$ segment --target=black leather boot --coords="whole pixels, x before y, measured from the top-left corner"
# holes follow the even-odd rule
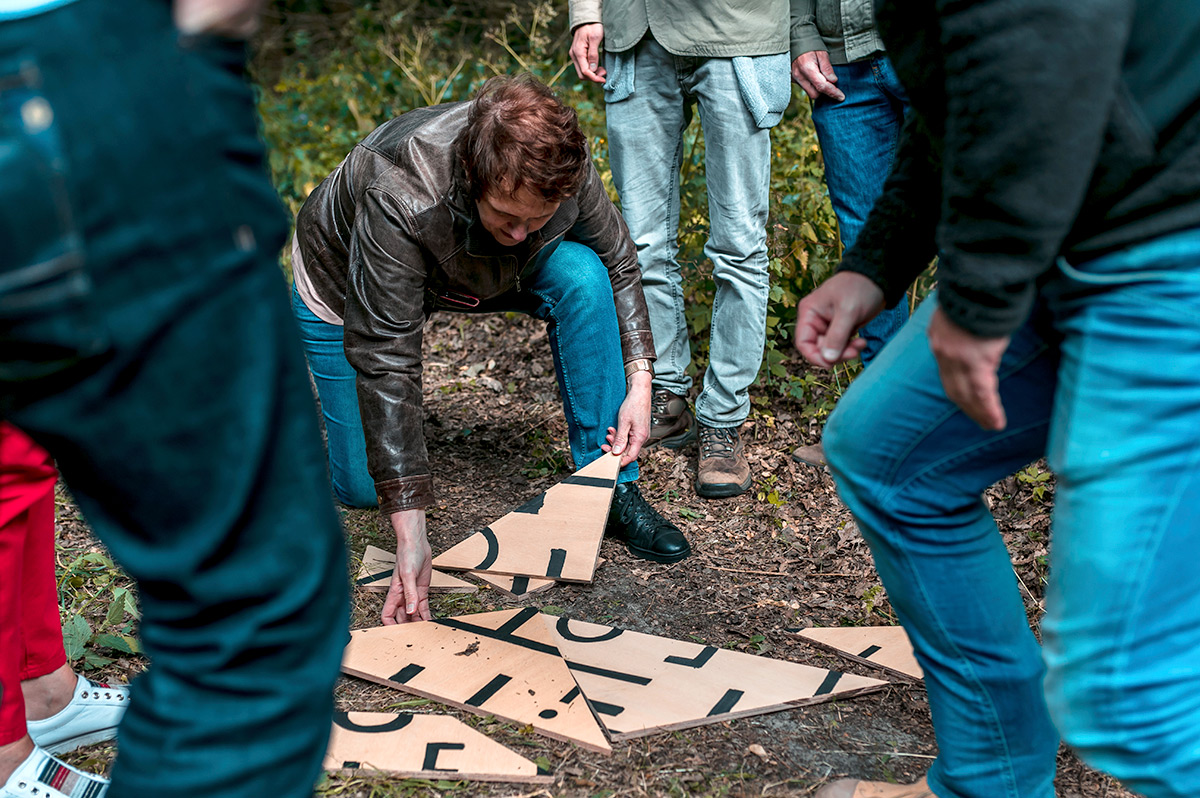
[[[635,482],[620,483],[615,488],[605,533],[625,542],[630,553],[639,558],[662,563],[674,563],[686,558],[691,553],[690,546],[682,532],[658,513],[641,495]]]

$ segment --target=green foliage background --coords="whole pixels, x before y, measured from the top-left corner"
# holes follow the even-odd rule
[[[496,74],[529,71],[551,85],[577,110],[602,178],[611,186],[602,92],[598,86],[579,81],[567,57],[570,39],[563,3],[525,3],[513,6],[510,0],[469,0],[464,4],[431,7],[414,0],[380,0],[362,5],[315,0],[276,2],[260,40],[253,65],[276,186],[292,212],[363,136],[384,121],[415,107],[469,98],[486,79]],[[760,375],[759,401],[767,402],[767,393],[785,393],[800,401],[828,393],[812,378],[791,374],[786,366],[793,353],[789,342],[798,300],[831,272],[839,253],[836,225],[823,180],[823,167],[806,97],[798,89],[783,122],[772,131],[773,157],[768,235],[772,284],[767,323],[768,345]],[[681,179],[680,261],[684,274],[688,321],[697,365],[704,365],[714,285],[703,249],[708,233],[703,141],[698,114],[686,132]],[[809,413],[822,410],[807,402]]]

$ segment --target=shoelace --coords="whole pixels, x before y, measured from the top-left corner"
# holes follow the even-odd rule
[[[667,407],[671,397],[665,390],[654,391],[652,398],[652,417],[659,417],[666,416],[668,412]]]
[[[635,485],[628,495],[628,499],[619,512],[619,516],[622,522],[627,525],[635,521],[637,526],[643,526],[649,521],[656,526],[664,521],[661,515],[643,499]]]
[[[730,456],[734,454],[737,438],[735,431],[731,428],[718,428],[701,426],[700,433],[700,455],[701,459]]]

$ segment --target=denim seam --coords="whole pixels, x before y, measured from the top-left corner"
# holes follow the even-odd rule
[[[883,506],[914,481],[925,477],[930,473],[966,456],[985,449],[997,442],[1007,440],[1016,435],[1025,433],[1049,422],[1042,421],[1019,428],[1007,428],[1004,435],[995,436],[969,449],[959,450],[933,463],[887,492],[877,496],[878,503]],[[949,418],[956,413],[962,412],[957,406],[950,404],[944,413],[927,425],[926,430],[922,435],[915,437],[908,447],[894,459],[892,469],[881,482],[891,484],[902,465],[913,452]],[[1044,344],[1035,349],[1025,358],[1015,363],[998,377],[1001,381],[1027,366],[1043,355],[1047,348]]]
[[[570,379],[567,374],[567,366],[559,350],[557,329],[559,321],[555,313],[555,305],[548,295],[537,289],[528,289],[529,293],[537,297],[548,309],[548,316],[555,321],[549,332],[551,348],[561,376],[560,390],[566,400],[564,410],[570,412],[574,430],[578,431],[581,438],[579,443],[581,451],[589,448],[586,442],[582,440],[582,431],[583,427],[576,409],[576,400]],[[572,424],[568,423],[568,431],[572,429]],[[577,468],[583,466],[576,464]]]
[[[952,651],[960,666],[959,672],[976,688],[975,693],[986,698],[974,702],[984,710],[988,717],[990,735],[1004,751],[1003,761],[1008,763],[1004,770],[1008,798],[1021,798],[1016,791],[1017,781],[1006,735],[1004,733],[996,707],[969,659],[957,645],[942,622],[940,614],[932,609],[935,605],[931,599],[922,580],[913,564],[907,550],[902,547],[894,547],[899,553],[911,584],[917,586],[922,601],[925,605],[925,615],[934,620],[942,645],[948,650]],[[894,540],[899,539],[903,536],[892,529],[887,533]]]

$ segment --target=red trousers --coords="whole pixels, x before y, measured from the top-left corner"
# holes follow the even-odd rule
[[[19,430],[0,421],[0,745],[15,742],[27,733],[24,701],[20,681],[45,675],[65,664],[55,571],[54,519],[54,488],[58,473],[48,454]]]

